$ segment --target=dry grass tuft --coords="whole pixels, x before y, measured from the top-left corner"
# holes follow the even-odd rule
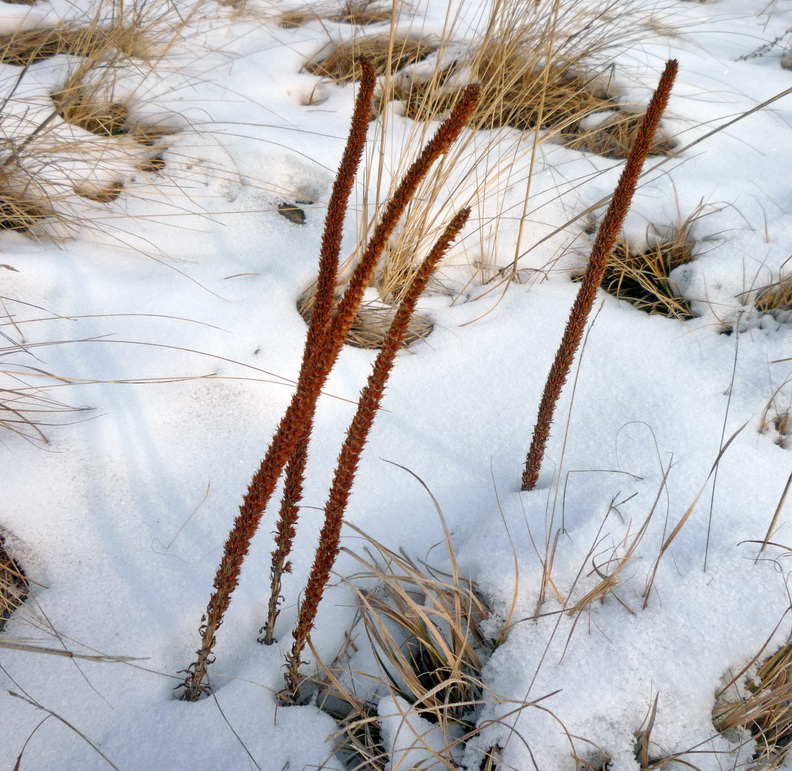
[[[362,71],[358,60],[362,57],[367,58],[373,66],[377,76],[396,71],[410,64],[420,61],[436,50],[436,46],[422,39],[416,40],[397,36],[392,41],[387,34],[358,38],[349,42],[333,46],[332,51],[318,60],[306,62],[305,69],[309,72],[316,75],[330,78],[340,83],[360,80]]]
[[[149,44],[146,40],[147,30],[145,25],[136,23],[125,25],[117,24],[104,27],[95,22],[88,25],[60,25],[10,33],[0,35],[0,62],[18,66],[27,66],[58,55],[69,55],[83,57],[94,60],[120,54],[131,57],[144,58],[150,53]]]
[[[355,318],[346,338],[345,343],[354,347],[366,349],[377,349],[381,348],[395,314],[395,307],[376,300],[363,302],[356,313]],[[419,340],[426,338],[433,331],[432,321],[414,312],[409,323],[402,342],[402,347],[407,348]],[[313,296],[315,288],[313,284],[299,299],[297,309],[306,321],[310,318],[313,306]],[[341,298],[337,296],[336,305]]]
[[[792,396],[785,382],[775,390],[766,405],[761,416],[759,430],[761,434],[767,434],[772,437],[775,444],[781,447],[787,447],[789,438],[792,432]]]
[[[366,26],[390,21],[393,17],[393,8],[389,5],[384,5],[378,0],[347,0],[339,6],[318,7],[290,10],[280,16],[278,22],[282,28],[295,28],[312,21],[321,19],[349,25]]]
[[[479,129],[514,128],[525,132],[539,128],[572,149],[590,152],[614,159],[626,158],[644,114],[620,105],[615,91],[603,76],[579,70],[580,65],[557,62],[545,68],[519,51],[511,51],[502,62],[502,53],[494,45],[473,55],[471,78],[483,84],[483,98],[470,124]],[[405,76],[395,79],[389,96],[402,102],[405,116],[417,120],[434,120],[453,106],[460,89],[450,85],[461,64],[456,62],[436,72],[427,80]],[[654,138],[649,155],[668,155],[676,148],[676,142],[661,129]],[[380,95],[379,106],[384,103]]]
[[[123,191],[123,185],[120,181],[104,187],[94,188],[83,185],[78,185],[74,187],[75,194],[83,198],[99,203],[108,203],[117,200]]]
[[[792,70],[792,51],[790,51],[784,58],[781,63],[783,68]]]
[[[316,694],[318,705],[339,721],[340,753],[348,769],[383,769],[391,759],[381,735],[379,721],[390,716],[377,709],[376,700],[385,696],[399,697],[410,706],[410,711],[437,727],[445,745],[441,752],[433,751],[434,768],[455,768],[450,759],[460,753],[466,742],[478,734],[476,718],[486,698],[481,674],[484,664],[503,637],[492,638],[484,623],[493,615],[474,584],[460,575],[448,535],[446,543],[451,563],[448,573],[391,550],[358,531],[370,546],[365,557],[351,552],[363,569],[347,581],[358,599],[358,619],[344,649],[330,666],[321,665],[320,673],[304,682],[303,697]],[[379,670],[375,673],[350,671],[350,659],[359,648],[360,631],[365,635]],[[498,749],[492,748],[482,759],[482,768],[497,768]],[[427,749],[424,737],[416,736],[416,747]]]
[[[755,307],[760,313],[771,314],[780,324],[789,321],[792,316],[792,276],[785,276],[778,281],[760,288],[757,293],[754,302]]]
[[[576,124],[577,131],[569,134],[565,139],[565,143],[569,148],[589,152],[613,159],[622,159],[626,158],[644,114],[621,108],[602,116],[598,114]],[[654,136],[649,156],[670,155],[676,147],[676,143],[662,128]],[[594,126],[587,125],[593,120],[601,117]]]
[[[695,317],[686,298],[680,294],[670,275],[677,268],[689,263],[695,258],[694,251],[696,243],[690,234],[691,223],[701,214],[697,212],[675,228],[667,237],[655,236],[645,248],[636,248],[624,234],[618,239],[611,254],[601,287],[616,298],[632,303],[639,310],[684,321]]]
[[[29,583],[21,566],[6,550],[4,537],[0,533],[0,632],[2,632],[8,620],[16,609],[22,605],[28,596]]]
[[[123,102],[115,101],[104,102],[96,100],[96,95],[92,94],[85,87],[71,88],[66,88],[52,93],[51,97],[56,107],[59,116],[67,122],[80,127],[99,136],[117,136],[128,133],[131,129],[129,123],[129,109]]]
[[[26,234],[31,232],[37,224],[54,214],[44,200],[35,200],[14,190],[9,186],[5,184],[5,175],[0,174],[0,230],[11,230]]]
[[[779,769],[784,765],[792,747],[792,702],[789,697],[792,692],[792,643],[787,643],[760,664],[754,676],[747,679],[745,686],[746,692],[740,693],[736,681],[747,673],[745,669],[722,690],[713,713],[713,720],[718,730],[722,733],[733,731],[748,731],[757,744],[750,768],[765,771]],[[729,699],[724,697],[725,692],[732,687],[737,691],[737,698]]]

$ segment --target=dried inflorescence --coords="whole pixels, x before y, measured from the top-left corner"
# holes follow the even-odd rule
[[[582,340],[586,324],[598,290],[607,269],[610,255],[630,206],[644,162],[652,146],[652,140],[667,105],[678,68],[677,60],[669,60],[647,108],[646,114],[596,237],[586,270],[569,316],[559,348],[548,375],[539,408],[531,444],[522,476],[522,491],[532,490],[536,486],[555,408],[573,362],[575,354]]]
[[[362,61],[363,82],[356,103],[353,126],[331,196],[323,236],[316,296],[295,393],[272,439],[268,450],[249,486],[226,544],[214,581],[214,589],[201,624],[201,643],[196,660],[186,672],[183,699],[196,701],[205,692],[207,667],[212,663],[215,638],[238,582],[243,561],[282,471],[288,463],[296,463],[296,474],[305,461],[294,453],[307,446],[317,402],[323,386],[337,358],[383,249],[402,214],[435,160],[449,149],[469,118],[478,97],[478,90],[472,86],[447,121],[443,123],[404,176],[398,189],[387,205],[347,285],[347,289],[336,309],[332,310],[342,230],[347,203],[365,139],[365,115],[369,112],[374,86],[374,70],[370,64]],[[344,460],[340,462],[328,507],[326,530],[331,534],[336,526],[332,518],[341,515],[356,464],[366,436],[351,429],[347,439]],[[377,389],[384,388],[388,368],[384,368],[385,346],[379,358],[384,362],[377,372],[385,372],[382,382],[375,378],[358,404],[364,421],[378,398]],[[313,622],[310,610],[322,592],[321,579],[315,580],[305,592],[311,599],[294,635],[305,639]],[[387,356],[394,355],[398,344],[398,324],[405,325],[412,311],[400,309],[393,326],[393,342],[387,346]],[[321,572],[325,570],[329,554],[336,548],[325,535],[317,559]],[[464,222],[459,214],[446,234],[450,241]],[[289,543],[293,533],[293,523],[286,523],[282,534]],[[294,517],[294,505],[285,507],[289,516]],[[290,671],[299,665],[299,650],[296,663],[290,663]],[[416,287],[422,288],[417,276]]]

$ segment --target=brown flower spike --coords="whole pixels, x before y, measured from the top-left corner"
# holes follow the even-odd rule
[[[361,454],[380,403],[397,353],[418,299],[435,268],[467,221],[471,209],[465,208],[454,217],[417,271],[391,324],[366,385],[361,394],[357,409],[349,428],[337,462],[336,470],[324,512],[325,517],[313,565],[299,609],[297,625],[293,633],[294,643],[287,660],[286,692],[280,696],[285,701],[293,702],[297,694],[300,657],[313,627],[318,607],[339,551],[343,518]]]
[[[224,547],[224,552],[214,580],[214,589],[200,627],[201,643],[196,660],[186,671],[182,699],[192,701],[198,700],[206,690],[205,680],[208,666],[212,663],[216,634],[238,582],[243,562],[262,517],[284,468],[293,456],[300,440],[309,435],[311,422],[321,390],[339,354],[386,242],[415,192],[436,158],[447,150],[461,131],[475,106],[478,95],[478,87],[472,86],[465,90],[448,119],[443,123],[407,172],[385,211],[354,272],[339,306],[322,331],[320,327],[323,310],[317,318],[315,309],[294,395],[249,486]],[[334,288],[338,254],[333,236],[323,237],[318,285],[330,285],[331,295]],[[340,231],[346,211],[346,199],[340,194],[328,208],[324,233]]]
[[[587,320],[591,311],[614,245],[632,201],[643,164],[651,149],[653,139],[668,102],[678,68],[677,60],[668,60],[655,92],[652,96],[594,243],[588,265],[569,316],[559,348],[550,370],[539,407],[537,420],[522,476],[522,491],[532,490],[536,485],[549,434],[555,408],[583,336]]]

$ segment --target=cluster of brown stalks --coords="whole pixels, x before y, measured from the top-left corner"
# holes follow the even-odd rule
[[[599,228],[588,264],[568,319],[560,345],[546,381],[531,444],[522,476],[522,491],[530,491],[536,486],[553,418],[554,411],[580,343],[599,288],[609,264],[609,259],[634,195],[643,164],[649,154],[654,136],[669,99],[678,68],[677,60],[669,60],[652,97],[603,220]]]
[[[270,616],[264,628],[264,640],[272,639],[277,609],[281,574],[288,569],[288,558],[295,527],[309,442],[318,396],[338,356],[387,239],[434,161],[448,150],[470,116],[478,97],[478,88],[471,86],[404,176],[377,225],[337,307],[333,307],[343,224],[349,195],[362,154],[374,88],[374,68],[361,61],[363,76],[355,107],[350,134],[330,198],[322,242],[317,289],[295,393],[250,484],[228,538],[214,581],[214,589],[200,627],[201,645],[183,683],[185,700],[198,700],[207,688],[206,677],[217,633],[238,582],[244,558],[284,468],[288,467],[272,569],[273,600],[269,603]],[[453,218],[422,265],[397,312],[359,403],[340,455],[325,510],[325,521],[308,583],[304,593],[287,668],[285,702],[296,699],[299,659],[311,631],[315,615],[339,548],[340,531],[358,460],[379,404],[405,328],[430,275],[467,220],[470,210],[463,209]]]

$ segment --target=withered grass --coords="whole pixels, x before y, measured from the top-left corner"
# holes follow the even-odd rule
[[[390,5],[383,5],[380,1],[364,0],[348,0],[341,5],[313,6],[287,11],[278,17],[278,24],[284,28],[295,28],[316,20],[326,20],[350,25],[365,26],[391,21],[393,17],[393,11]]]
[[[792,276],[785,276],[777,281],[760,288],[757,292],[754,302],[754,307],[761,313],[771,314],[780,324],[789,321],[792,314]]]
[[[396,36],[393,40],[387,34],[356,38],[349,42],[334,46],[332,51],[319,61],[310,61],[305,64],[306,71],[322,77],[328,77],[339,83],[345,83],[359,80],[362,73],[359,61],[362,57],[370,61],[377,76],[394,71],[423,59],[435,50],[436,46],[422,39],[418,40]]]
[[[27,599],[29,588],[29,582],[20,564],[6,550],[4,537],[0,533],[0,632],[2,632],[8,620],[12,615]]]
[[[359,308],[346,338],[346,344],[354,347],[373,350],[381,348],[395,314],[395,307],[379,301],[364,301]],[[431,334],[434,326],[429,319],[414,312],[405,330],[401,343],[402,347],[407,348]],[[314,287],[312,286],[299,298],[297,308],[304,319],[309,318],[313,304]],[[336,296],[336,303],[340,300],[340,296]]]
[[[757,744],[750,769],[769,771],[783,767],[792,749],[792,673],[792,643],[787,643],[759,664],[756,674],[745,681],[743,690],[736,699],[731,692],[737,689],[737,682],[746,674],[745,669],[722,691],[713,713],[713,720],[720,733],[741,729],[748,730]]]
[[[618,238],[611,253],[602,281],[602,288],[614,297],[629,302],[638,309],[653,315],[660,315],[683,321],[689,320],[695,317],[688,300],[683,296],[670,276],[674,270],[695,260],[696,241],[691,234],[691,224],[701,214],[697,211],[673,229],[668,237],[662,238],[656,235],[648,239],[649,245],[637,248],[624,234]]]

